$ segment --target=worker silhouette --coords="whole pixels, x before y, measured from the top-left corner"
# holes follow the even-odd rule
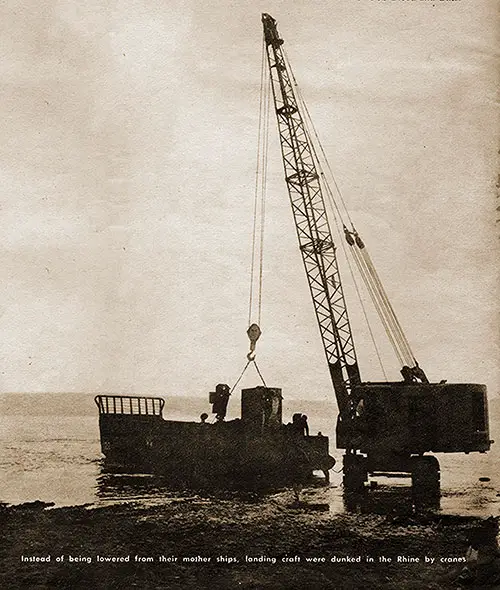
[[[216,421],[219,422],[223,421],[226,415],[228,402],[231,394],[228,384],[219,384],[216,386],[216,390],[213,397],[212,406],[212,412],[216,414]]]
[[[417,382],[426,383],[430,383],[424,371],[419,365],[417,361],[415,361],[415,367],[410,367],[406,365],[402,367],[401,372],[404,381],[408,383],[413,383]]]
[[[292,417],[292,427],[295,434],[303,436],[309,436],[309,432],[308,419],[306,415],[299,413],[295,413]]]

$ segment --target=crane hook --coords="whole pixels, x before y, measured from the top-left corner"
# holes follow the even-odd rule
[[[256,343],[262,333],[260,327],[254,323],[250,325],[247,331],[248,336],[250,341],[250,351],[247,355],[247,359],[250,361],[254,360],[256,355],[255,352]]]

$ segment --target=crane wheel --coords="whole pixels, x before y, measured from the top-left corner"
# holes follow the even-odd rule
[[[347,454],[343,458],[343,484],[345,492],[349,494],[357,494],[365,492],[365,484],[368,480],[367,462],[366,457],[361,455]]]
[[[438,507],[440,498],[440,468],[438,460],[433,456],[419,456],[411,458],[412,497],[415,508],[425,508]]]

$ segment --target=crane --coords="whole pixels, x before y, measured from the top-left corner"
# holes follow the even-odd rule
[[[337,248],[331,229],[326,205],[331,194],[325,180],[309,114],[296,87],[295,79],[284,50],[275,19],[265,12],[262,16],[265,51],[279,136],[284,175],[294,219],[297,237],[339,411],[336,428],[337,447],[345,450],[343,463],[344,485],[347,492],[357,493],[363,491],[369,475],[411,474],[415,501],[434,500],[440,495],[440,469],[437,457],[425,453],[452,452],[486,452],[490,447],[486,387],[479,384],[466,384],[431,383],[415,358],[384,289],[362,239],[353,225],[343,224],[344,236],[402,366],[402,381],[365,382],[361,378],[336,252]]]

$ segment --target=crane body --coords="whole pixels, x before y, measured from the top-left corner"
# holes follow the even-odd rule
[[[418,498],[439,496],[439,463],[435,457],[424,453],[457,452],[484,452],[490,449],[486,386],[477,384],[430,383],[422,370],[414,360],[405,338],[357,233],[344,229],[348,245],[354,249],[383,312],[387,326],[395,330],[395,341],[402,351],[402,359],[408,360],[401,370],[403,382],[362,382],[336,254],[336,249],[325,206],[325,197],[315,149],[294,86],[294,79],[283,50],[283,41],[278,32],[275,19],[263,13],[264,42],[278,128],[284,172],[299,245],[339,411],[336,428],[337,448],[345,449],[344,462],[344,484],[347,491],[358,492],[364,489],[369,474],[411,473],[414,492]]]

